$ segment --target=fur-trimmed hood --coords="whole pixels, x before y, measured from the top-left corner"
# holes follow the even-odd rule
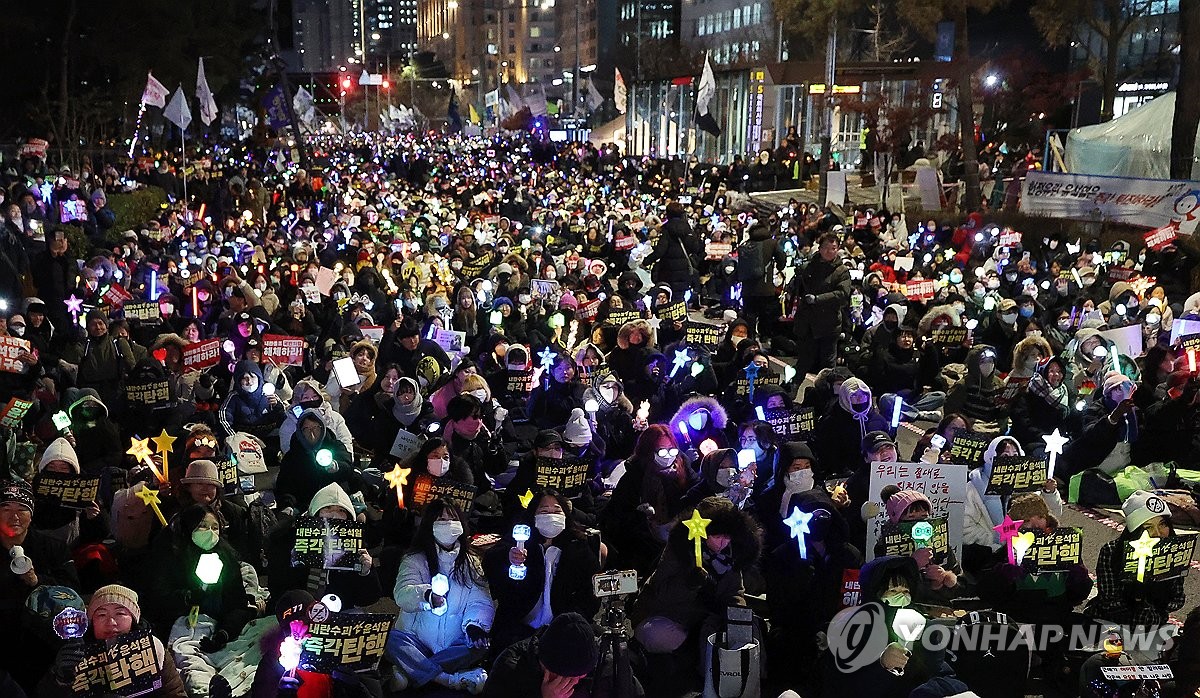
[[[1049,357],[1054,354],[1048,341],[1042,337],[1038,336],[1033,336],[1024,338],[1016,344],[1013,350],[1013,356],[1012,365],[1015,370],[1024,366],[1026,361],[1033,355],[1040,352],[1042,356]]]
[[[748,512],[740,510],[725,497],[711,496],[700,501],[694,510],[698,510],[701,517],[710,520],[707,530],[708,535],[728,535],[731,539],[729,550],[731,554],[733,570],[743,570],[756,563],[761,553],[762,533],[759,525]],[[667,546],[673,554],[682,559],[694,559],[694,542],[688,539],[688,528],[678,523],[672,528],[668,537]],[[681,512],[680,519],[691,518],[693,508],[687,508]]]
[[[962,326],[962,321],[959,312],[955,309],[953,305],[945,304],[935,306],[929,309],[921,318],[918,325],[918,331],[922,337],[926,337],[930,335],[932,325],[935,319],[943,316],[948,317],[952,326],[957,327]]]
[[[590,387],[585,390],[584,397],[585,402],[589,399],[596,399],[602,409],[611,407],[621,410],[631,415],[635,412],[632,402],[626,397],[622,383],[614,376],[610,376],[602,381],[600,385],[610,384],[614,387],[616,392],[614,400],[610,403],[606,401],[600,393],[599,386],[594,387]]]
[[[724,431],[728,422],[728,416],[723,406],[714,398],[704,395],[696,395],[685,400],[671,418],[670,424],[673,429],[677,429],[680,421],[686,421],[695,413],[700,410],[706,410],[710,417],[709,421],[702,431]],[[695,429],[690,424],[689,428]]]
[[[631,346],[629,339],[631,335],[635,330],[639,330],[648,338],[644,346],[649,347],[656,346],[656,332],[646,320],[642,319],[638,319],[625,323],[618,332],[617,337],[617,346],[622,349],[629,349]]]

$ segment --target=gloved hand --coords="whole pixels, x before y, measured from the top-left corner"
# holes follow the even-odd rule
[[[228,633],[223,630],[217,630],[213,635],[202,639],[198,645],[200,650],[206,654],[210,654],[224,649],[230,639]]]
[[[303,680],[298,676],[289,676],[286,674],[279,680],[277,698],[295,698],[298,694],[299,689],[303,684]]]
[[[806,294],[803,298],[804,304],[810,306],[816,304],[816,296],[813,294]]]
[[[487,631],[478,626],[473,624],[466,625],[465,630],[470,646],[476,649],[486,649],[490,644],[490,639]]]
[[[69,641],[62,646],[58,652],[52,669],[53,675],[57,682],[63,685],[70,685],[74,680],[78,665],[84,661],[84,644],[79,641]]]

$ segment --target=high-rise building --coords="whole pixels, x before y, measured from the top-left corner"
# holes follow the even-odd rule
[[[557,57],[559,74],[567,91],[566,97],[574,91],[572,83],[577,68],[581,77],[579,92],[581,99],[586,96],[585,81],[594,78],[609,91],[613,80],[614,56],[617,39],[616,23],[618,0],[557,0],[555,5],[558,29]]]
[[[619,14],[617,22],[617,32],[620,44],[626,47],[636,48],[639,38],[654,40],[679,40],[681,9],[681,0],[619,0]]]
[[[693,49],[708,51],[714,64],[731,65],[752,64],[776,60],[778,35],[770,0],[683,0],[681,12],[681,40]]]
[[[417,0],[292,0],[293,43],[297,58],[296,69],[308,72],[320,72],[365,65],[376,71],[388,57],[406,56],[416,49]]]
[[[459,40],[451,52],[456,56],[452,75],[467,85],[480,85],[487,92],[505,83],[525,84],[530,83],[544,84],[548,93],[553,92],[554,82],[562,79],[557,58],[562,48],[557,53],[558,39],[556,15],[556,0],[459,0],[466,6],[459,14],[461,31]],[[440,0],[419,0],[423,3],[435,4]]]
[[[1127,11],[1132,7],[1139,13],[1119,47],[1116,63],[1116,98],[1113,105],[1113,118],[1117,117],[1175,87],[1178,77],[1178,18],[1180,0],[1129,0],[1123,4]],[[1106,57],[1106,48],[1101,37],[1081,22],[1079,30],[1082,39],[1071,42],[1071,62],[1073,68],[1093,67],[1093,75],[1099,76],[1095,69],[1096,64],[1102,65]],[[1096,123],[1099,116],[1099,94],[1092,98],[1083,98],[1078,119],[1080,124]]]

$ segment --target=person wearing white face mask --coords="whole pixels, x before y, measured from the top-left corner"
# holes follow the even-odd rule
[[[993,422],[998,419],[999,411],[996,400],[1003,387],[997,375],[997,350],[985,344],[974,347],[967,355],[967,374],[964,380],[955,385],[948,394],[944,408],[945,413],[960,413],[974,422]]]
[[[479,695],[485,687],[487,674],[479,665],[487,657],[495,609],[479,560],[469,543],[469,533],[461,513],[454,505],[436,498],[427,507],[408,554],[402,559],[392,595],[400,610],[395,627],[388,635],[386,654],[395,667],[390,688],[394,691],[434,684]]]
[[[766,489],[754,495],[753,510],[763,527],[765,549],[769,550],[789,539],[790,530],[782,522],[790,513],[790,502],[793,496],[805,492],[820,490],[828,505],[832,507],[833,503],[823,493],[823,487],[819,486],[814,470],[817,460],[809,446],[803,441],[785,442],[780,446],[776,469]]]
[[[533,499],[525,516],[532,512],[531,536],[522,550],[509,539],[491,549],[484,557],[483,565],[490,589],[497,606],[493,643],[497,651],[527,637],[546,625],[557,615],[567,612],[576,612],[590,619],[599,610],[599,601],[592,593],[591,577],[601,569],[603,545],[589,539],[572,516],[572,506],[566,497],[554,490],[545,490]],[[510,565],[525,565],[525,579],[515,580],[509,575]]]

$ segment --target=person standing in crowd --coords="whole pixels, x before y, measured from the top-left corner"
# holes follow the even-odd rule
[[[794,278],[794,296],[798,305],[795,313],[794,332],[797,343],[797,357],[795,367],[799,374],[814,373],[822,369],[833,367],[836,358],[837,338],[841,325],[842,309],[849,299],[851,283],[849,270],[839,257],[840,241],[837,235],[831,232],[820,235],[816,242],[816,253]]]

